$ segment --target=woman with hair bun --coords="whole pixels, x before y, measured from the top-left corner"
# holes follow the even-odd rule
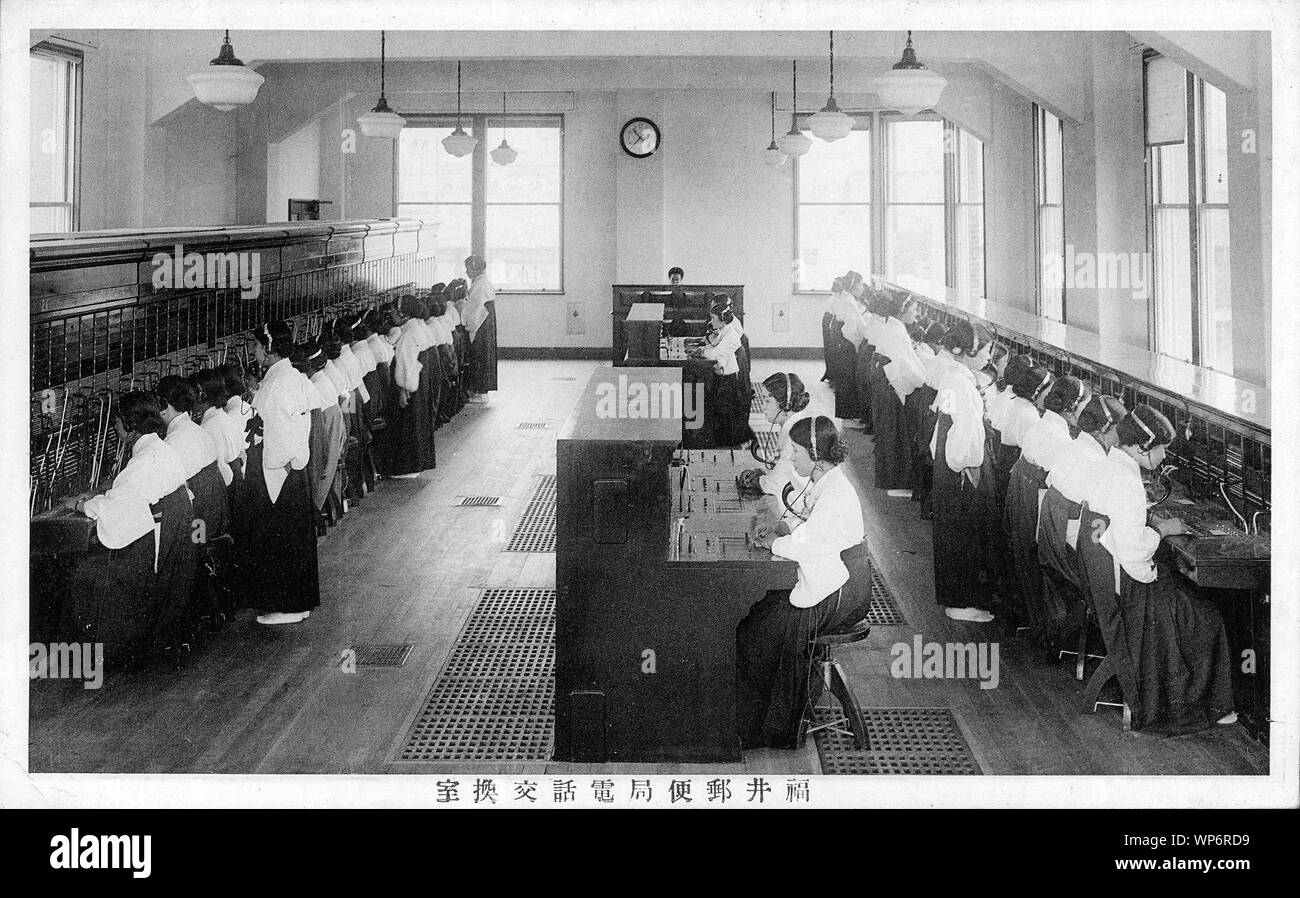
[[[850,577],[840,553],[861,543],[864,535],[861,503],[841,464],[849,455],[835,422],[826,416],[800,419],[790,430],[793,468],[807,482],[788,500],[788,512],[776,527],[760,527],[753,542],[799,564],[797,581],[792,589],[771,591],[755,604],[737,628],[737,719],[742,747],[795,748],[808,693],[809,639],[813,633],[836,625],[849,609],[841,609],[834,597]]]
[[[192,415],[197,403],[197,394],[192,383],[178,375],[168,375],[158,381],[156,392],[160,399],[160,415],[168,427],[164,441],[178,453],[185,467],[187,484],[191,492],[196,520],[203,521],[204,541],[226,534],[229,524],[229,498],[218,460],[218,447],[210,434],[194,421]]]
[[[711,303],[709,317],[710,331],[703,346],[692,351],[692,356],[712,363],[713,376],[705,379],[705,425],[712,437],[712,447],[732,447],[747,444],[754,437],[748,423],[749,403],[747,392],[740,386],[738,354],[742,346],[740,331],[734,326],[735,316],[728,298],[724,297]]]
[[[933,551],[935,598],[950,619],[982,623],[991,621],[996,580],[992,541],[987,523],[995,510],[992,460],[987,453],[983,400],[977,387],[976,372],[986,367],[994,338],[986,329],[960,320],[944,336],[934,410],[938,413],[929,451],[933,459]]]
[[[1097,395],[1092,397],[1078,416],[1079,434],[1057,454],[1046,478],[1046,486],[1057,489],[1068,501],[1081,502],[1092,477],[1091,468],[1105,460],[1108,451],[1116,445],[1118,425],[1128,413],[1122,401],[1114,397]]]
[[[430,376],[421,360],[421,355],[426,349],[420,303],[413,294],[405,294],[400,298],[397,311],[400,328],[394,348],[393,379],[396,390],[396,407],[390,406],[388,422],[380,442],[384,477],[414,478],[422,471],[435,467],[434,432],[435,424],[426,392],[430,389]]]
[[[1158,471],[1176,432],[1166,417],[1148,405],[1134,408],[1117,426],[1117,444],[1108,451],[1106,461],[1096,466],[1084,497],[1090,511],[1109,519],[1104,534],[1081,534],[1079,539],[1096,538],[1120,566],[1114,582],[1096,583],[1090,569],[1089,586],[1108,653],[1131,711],[1133,729],[1172,734],[1195,732],[1215,724],[1236,723],[1231,680],[1232,657],[1222,616],[1212,602],[1182,591],[1171,569],[1154,558],[1162,539],[1185,532],[1178,517],[1151,523],[1141,471]]]
[[[1000,507],[1004,498],[1011,469],[1020,456],[1023,439],[1030,428],[1040,420],[1042,403],[1055,380],[1051,372],[1045,368],[1036,365],[1020,375],[1011,383],[1012,395],[1002,414],[998,440],[999,450],[995,461],[996,483],[996,494]]]
[[[262,611],[256,621],[268,626],[302,622],[319,603],[319,577],[314,512],[306,469],[310,458],[311,411],[319,404],[319,393],[293,363],[295,351],[291,329],[284,321],[272,321],[255,330],[255,358],[266,371],[251,401],[257,416],[253,426],[253,442],[247,454],[247,472],[239,498],[241,532],[235,534],[242,591],[247,604]]]
[[[921,518],[926,521],[932,518],[931,492],[933,479],[933,460],[930,455],[929,445],[935,424],[935,417],[931,408],[936,397],[938,380],[946,364],[942,356],[942,341],[948,330],[942,323],[934,322],[925,327],[921,340],[915,348],[924,376],[924,382],[909,395],[905,404],[905,413],[909,420],[909,431],[912,436],[912,478],[913,500],[921,504]]]
[[[869,390],[874,437],[874,454],[876,487],[905,497],[911,486],[911,464],[910,431],[904,408],[908,396],[925,382],[925,371],[906,328],[916,321],[920,306],[909,294],[891,298],[886,309],[888,316],[874,332],[875,351]]]
[[[742,486],[757,488],[767,495],[780,496],[787,483],[793,483],[796,489],[803,487],[803,480],[793,468],[793,449],[789,434],[791,429],[798,421],[818,414],[820,410],[810,407],[810,396],[797,374],[778,373],[770,376],[761,383],[759,389],[763,413],[776,433],[777,451],[775,457],[766,459],[764,468],[741,473]]]

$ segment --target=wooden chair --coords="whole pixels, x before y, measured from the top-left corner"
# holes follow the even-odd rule
[[[1099,540],[1110,524],[1106,516],[1094,513],[1084,503],[1080,507],[1080,529],[1078,545],[1079,570],[1082,588],[1089,611],[1095,616],[1100,613],[1109,618],[1117,606],[1118,599],[1115,593],[1114,560],[1110,552]],[[1120,657],[1109,645],[1101,663],[1088,680],[1083,693],[1083,712],[1093,713],[1102,705],[1121,708],[1122,728],[1125,732],[1131,731],[1131,710],[1126,700],[1107,702],[1098,700],[1102,690],[1113,678],[1118,680],[1123,695],[1125,677],[1120,676]],[[1101,624],[1100,629],[1104,641],[1109,628]]]
[[[1079,544],[1087,537],[1081,518],[1082,506],[1067,499],[1056,488],[1050,488],[1044,497],[1040,511],[1038,534],[1038,555],[1045,594],[1054,592],[1065,607],[1081,609],[1082,619],[1075,650],[1060,649],[1057,656],[1074,655],[1076,659],[1075,679],[1084,680],[1087,659],[1102,660],[1107,656],[1090,653],[1088,649],[1089,632],[1095,621],[1095,610],[1085,594],[1076,544],[1066,537],[1072,521],[1079,521]]]

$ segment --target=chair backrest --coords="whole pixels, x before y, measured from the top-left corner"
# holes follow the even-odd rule
[[[1040,511],[1038,533],[1038,554],[1040,565],[1077,587],[1083,588],[1076,549],[1067,538],[1071,520],[1080,520],[1080,504],[1067,499],[1056,488],[1049,488],[1044,498]]]

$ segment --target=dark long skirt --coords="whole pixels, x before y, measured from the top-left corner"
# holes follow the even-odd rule
[[[865,341],[857,349],[854,359],[853,377],[857,396],[860,401],[860,417],[863,423],[864,432],[872,434],[874,430],[873,410],[871,396],[872,385],[875,375],[875,347]]]
[[[871,386],[871,402],[874,431],[874,457],[877,488],[888,490],[909,488],[911,484],[911,472],[912,450],[907,418],[904,413],[904,407],[880,366],[874,366],[875,374]]]
[[[64,606],[64,624],[59,638],[75,641],[101,642],[104,646],[105,666],[121,666],[142,655],[150,648],[157,620],[154,603],[154,572],[155,534],[151,530],[123,548],[112,550],[99,548],[75,558],[68,576],[68,599]]]
[[[864,413],[863,409],[864,403],[860,397],[855,374],[856,366],[857,350],[850,341],[843,337],[841,333],[834,334],[833,351],[836,364],[832,371],[832,383],[835,393],[835,416],[844,419],[860,418]]]
[[[790,590],[768,591],[752,608],[737,628],[737,721],[742,747],[794,748],[797,744],[799,725],[808,697],[808,686],[813,660],[808,644],[814,632],[825,629],[835,610],[835,601],[825,600],[810,608],[797,608],[789,603]]]
[[[498,390],[497,365],[497,327],[494,301],[484,303],[487,315],[470,344],[467,375],[467,389],[472,393],[485,393]]]
[[[400,406],[400,389],[394,381],[386,427],[379,442],[382,473],[387,476],[416,473],[435,467],[434,437],[435,419],[431,416],[427,392],[430,388],[430,374],[425,367],[420,376],[420,388],[409,396],[405,407]]]
[[[981,468],[978,485],[972,485],[962,472],[952,472],[945,459],[946,438],[953,422],[949,415],[939,413],[936,426],[938,434],[933,469],[933,556],[936,603],[944,607],[993,609],[995,603],[996,583],[990,560],[989,529],[986,525],[994,510],[992,464],[987,455]]]
[[[1057,593],[1053,593],[1051,606],[1047,604],[1039,560],[1038,540],[1039,490],[1045,490],[1046,471],[1021,457],[1013,467],[1004,504],[1004,522],[1019,596],[1022,602],[1020,613],[1040,639],[1053,639],[1065,617],[1065,609]]]
[[[1212,602],[1181,590],[1172,571],[1161,569],[1154,583],[1140,584],[1121,571],[1121,595],[1115,597],[1113,577],[1091,589],[1109,657],[1113,656],[1121,688],[1131,710],[1133,729],[1172,735],[1196,732],[1212,726],[1219,717],[1234,709],[1230,676],[1232,659],[1223,617]]]
[[[175,646],[187,640],[195,614],[194,588],[201,558],[201,548],[193,529],[195,511],[186,488],[182,486],[153,504],[153,512],[162,517],[159,535],[157,571],[154,582],[157,623],[156,640],[163,646]]]
[[[995,497],[1000,511],[1004,502],[1011,473],[1013,467],[1020,457],[1021,449],[1017,446],[1009,446],[1001,443],[1000,434],[987,427],[990,435],[987,447],[993,452],[995,477]]]
[[[820,380],[833,383],[832,372],[833,365],[834,327],[837,319],[829,312],[825,312],[822,318],[822,334],[825,371]]]
[[[460,384],[458,367],[453,347],[443,344],[436,347],[437,357],[440,365],[442,385],[437,414],[437,420],[439,424],[449,422],[464,405],[465,401]]]
[[[290,471],[276,502],[271,502],[262,465],[263,445],[259,443],[248,451],[248,466],[240,501],[242,533],[236,534],[236,549],[239,559],[241,605],[263,611],[292,613],[312,610],[320,605],[316,530],[310,487],[306,470]]]
[[[908,395],[905,405],[905,415],[908,419],[911,439],[911,487],[913,491],[913,500],[921,504],[922,516],[928,518],[932,515],[931,494],[933,478],[933,461],[930,455],[929,444],[935,428],[935,415],[929,408],[935,402],[936,391],[927,385],[922,385]]]
[[[419,353],[421,365],[421,388],[427,407],[426,414],[435,430],[438,424],[438,416],[442,395],[445,388],[445,377],[442,362],[437,346],[432,346]]]
[[[228,532],[230,525],[230,503],[228,489],[214,461],[197,472],[188,482],[189,489],[194,495],[192,500],[194,519],[203,521],[204,541],[211,540]]]
[[[738,447],[747,445],[755,438],[749,424],[749,402],[746,394],[741,388],[738,374],[715,375],[706,384],[705,402],[705,416],[712,424],[712,447]]]
[[[320,512],[336,493],[336,484],[339,479],[339,469],[342,453],[346,440],[345,415],[337,404],[323,409],[313,409],[311,413],[311,427],[309,440],[310,456],[306,471],[311,490],[312,504],[315,511]]]

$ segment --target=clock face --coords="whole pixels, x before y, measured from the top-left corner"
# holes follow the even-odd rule
[[[653,154],[658,148],[660,141],[660,133],[658,127],[650,120],[643,118],[635,118],[628,121],[623,127],[621,133],[621,145],[625,152],[636,158],[646,158]]]

